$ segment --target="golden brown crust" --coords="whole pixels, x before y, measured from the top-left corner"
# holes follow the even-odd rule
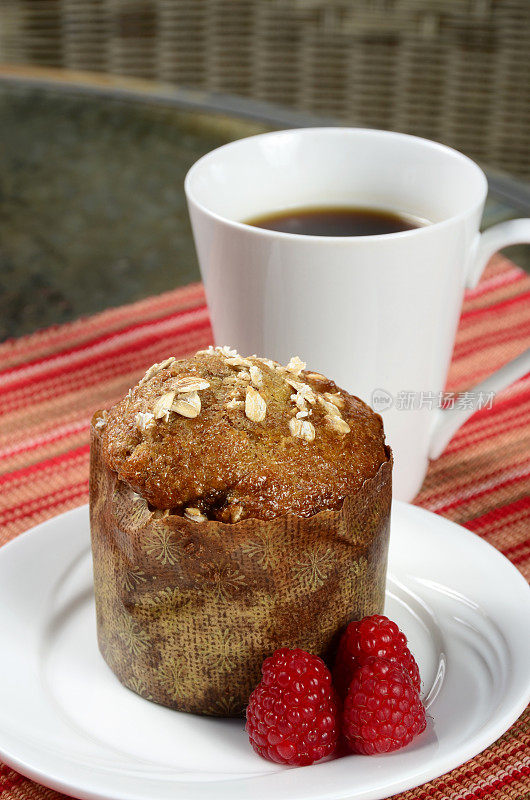
[[[387,461],[382,420],[362,401],[341,390],[329,379],[301,368],[303,363],[293,358],[287,368],[258,357],[243,358],[226,348],[217,348],[180,361],[171,359],[150,369],[143,380],[104,416],[94,418],[100,426],[103,459],[118,476],[156,509],[172,509],[174,513],[233,523],[247,518],[270,519],[289,513],[305,518],[325,509],[336,509]]]

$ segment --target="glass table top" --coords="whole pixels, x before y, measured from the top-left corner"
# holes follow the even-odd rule
[[[332,123],[295,112],[238,98],[198,94],[132,80],[99,78],[93,81],[44,70],[0,69],[0,111],[4,141],[0,151],[0,340],[133,301],[197,280],[199,276],[183,190],[183,178],[193,162],[207,151],[234,139],[272,129]],[[530,213],[530,190],[528,185],[506,176],[488,172],[490,190],[483,225]],[[530,270],[529,248],[509,248],[510,257]]]

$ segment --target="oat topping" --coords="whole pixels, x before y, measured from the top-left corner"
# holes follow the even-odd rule
[[[141,430],[146,430],[151,427],[155,424],[155,418],[153,413],[149,412],[137,412],[135,418],[137,427]]]
[[[194,507],[187,507],[184,511],[184,515],[186,518],[195,522],[205,522],[208,518],[204,515],[201,512],[198,508]]]
[[[96,421],[94,424],[94,427],[99,430],[103,429],[107,422],[108,411],[104,410],[101,415]]]
[[[234,523],[238,522],[242,515],[244,510],[242,505],[234,505],[231,509],[231,519],[232,523]]]
[[[154,419],[162,419],[167,422],[169,419],[170,410],[176,394],[176,390],[172,390],[158,397],[154,404],[153,409]]]
[[[250,366],[250,378],[255,387],[259,388],[263,386],[263,374],[261,370],[255,365]]]
[[[334,404],[338,409],[343,409],[345,405],[345,402],[342,396],[338,393],[333,393],[325,392],[324,395],[325,399]]]
[[[235,357],[227,358],[227,363],[231,366],[243,366],[249,368],[252,366],[252,361],[237,354]]]
[[[288,385],[294,390],[289,397],[294,406],[288,411],[292,415],[288,423],[291,435],[312,442],[318,430],[309,418],[313,413],[311,406],[320,405],[325,413],[324,418],[328,426],[339,433],[348,433],[350,429],[346,421],[342,419],[341,411],[346,405],[340,393],[320,392],[305,380],[310,379],[318,383],[328,383],[327,378],[319,372],[304,373],[307,365],[297,356],[292,357],[285,367],[273,360],[256,356],[244,357],[228,346],[211,346],[206,350],[198,351],[205,354],[218,354],[224,358],[227,365],[234,368],[235,374],[221,377],[221,383],[232,388],[224,407],[230,411],[242,411],[251,422],[263,422],[267,413],[267,403],[260,391],[265,386],[265,374],[255,360],[282,375]],[[152,411],[141,411],[136,413],[136,425],[141,430],[146,431],[159,420],[168,421],[171,412],[190,419],[196,418],[201,413],[202,405],[199,393],[211,387],[211,381],[197,375],[175,376],[169,390],[155,400]],[[140,381],[140,385],[163,369],[174,364],[171,371],[178,372],[178,363],[173,356],[151,367]],[[103,427],[104,421],[99,419],[98,426]]]
[[[296,393],[290,394],[290,398],[299,410],[306,410],[307,408],[305,399],[302,394]]]
[[[289,420],[289,428],[292,436],[303,439],[309,442],[313,441],[315,437],[315,429],[312,423],[308,420],[298,419],[296,417]]]
[[[330,402],[322,396],[318,396],[318,401],[324,408],[328,414],[332,415],[341,416],[340,410],[338,408],[334,403]]]
[[[239,356],[238,352],[227,345],[221,346],[216,346],[210,345],[205,349],[197,351],[197,354],[205,354],[210,355],[214,353],[218,353],[226,358],[234,358]]]
[[[210,383],[206,380],[197,376],[184,376],[177,379],[173,385],[176,391],[180,393],[188,393],[200,391],[210,388]]]
[[[189,418],[195,418],[201,413],[201,401],[197,392],[192,392],[183,395],[179,395],[175,401],[171,404],[171,410],[182,416]]]
[[[281,366],[279,362],[266,358],[261,357],[257,357],[257,360],[261,362],[260,363],[264,364],[270,368],[272,369],[276,369]]]
[[[249,385],[246,392],[245,405],[245,414],[248,419],[255,422],[260,422],[264,420],[266,415],[266,402],[258,391]]]
[[[350,432],[350,428],[346,421],[339,416],[335,414],[329,414],[324,417],[325,421],[335,430],[339,433],[345,434]]]
[[[146,372],[145,374],[139,382],[139,385],[142,385],[156,375],[160,371],[166,368],[172,364],[176,359],[172,356],[161,362],[153,364]]]
[[[320,373],[314,372],[308,372],[307,374],[306,372],[306,377],[311,380],[314,380],[318,382],[323,382],[327,383],[329,381],[328,380],[325,376]]]
[[[286,366],[257,356],[241,356],[230,348],[211,348],[206,354],[184,359],[166,359],[147,372],[152,376],[144,386],[136,386],[123,401],[109,411],[105,425],[102,410],[92,417],[110,466],[141,496],[135,497],[134,509],[140,515],[180,514],[194,523],[212,519],[234,524],[254,517],[266,519],[291,507],[308,516],[325,501],[331,507],[366,474],[375,472],[385,455],[381,421],[359,399],[349,395],[319,373],[308,372],[300,358],[292,358]]]
[[[298,356],[293,356],[290,360],[286,366],[286,370],[292,373],[298,377],[306,367],[306,363],[301,360]]]
[[[234,358],[240,356],[236,350],[232,349],[227,345],[222,346],[218,346],[213,349],[228,358]]]
[[[290,379],[286,379],[286,382],[293,388],[297,390],[295,391],[305,399],[308,402],[313,405],[316,401],[316,396],[312,388],[308,384]]]
[[[245,406],[245,401],[243,400],[238,399],[234,397],[226,404],[226,408],[230,410],[243,409]]]

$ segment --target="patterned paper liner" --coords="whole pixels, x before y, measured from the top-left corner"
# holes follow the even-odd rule
[[[217,716],[237,716],[243,713],[250,693],[259,680],[262,660],[280,646],[299,647],[328,658],[336,645],[337,636],[350,620],[383,611],[390,521],[392,456],[388,448],[388,461],[353,495],[346,498],[340,511],[324,511],[306,519],[290,515],[267,521],[248,519],[232,525],[213,521],[197,523],[167,512],[153,511],[103,462],[98,432],[91,427],[90,508],[98,639],[102,656],[122,683],[143,697],[178,710]]]

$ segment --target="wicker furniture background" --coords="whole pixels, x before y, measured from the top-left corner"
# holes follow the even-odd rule
[[[526,0],[3,0],[0,9],[0,60],[16,63],[27,63],[138,76],[205,90],[243,95],[303,109],[345,122],[412,132],[446,142],[480,160],[523,177],[530,176],[529,154],[530,100],[530,3]]]

